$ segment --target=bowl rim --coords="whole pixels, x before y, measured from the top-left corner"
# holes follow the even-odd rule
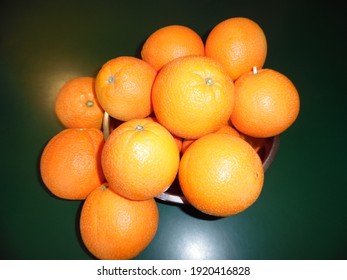
[[[268,170],[276,156],[277,153],[279,149],[280,143],[280,135],[275,135],[277,136],[270,137],[268,138],[271,139],[271,146],[269,149],[265,159],[263,162],[263,165],[264,173]],[[188,200],[187,200],[183,194],[173,194],[169,192],[171,186],[169,186],[164,192],[155,197],[155,199],[165,202],[169,202],[175,204],[189,204]],[[105,141],[109,136],[110,134],[110,117],[108,113],[104,112],[102,128],[103,133]]]

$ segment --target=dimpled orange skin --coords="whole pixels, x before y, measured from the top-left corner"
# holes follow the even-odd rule
[[[267,41],[264,33],[260,26],[255,22],[247,18],[239,17],[235,17],[224,20],[215,26],[208,35],[205,45],[205,50],[206,56],[212,57],[225,65],[229,74],[234,81],[242,74],[252,70],[252,67],[262,68],[265,62],[267,53]]]
[[[122,124],[112,131],[105,144],[102,154],[102,165],[104,173],[110,187],[118,193],[129,199],[138,200],[143,200],[155,197],[165,191],[173,182],[177,174],[180,156],[177,145],[172,135],[160,124],[149,119],[134,119]]]
[[[70,128],[62,131],[57,134],[47,143],[41,156],[40,166],[41,178],[49,190],[58,197],[71,200],[84,200],[90,192],[105,181],[101,166],[101,152],[104,145],[104,139],[101,131],[94,128],[84,129]]]
[[[141,53],[141,58],[149,63],[158,71],[167,63],[179,57],[190,55],[204,55],[205,53],[204,44],[200,36],[193,30],[187,27],[179,25],[170,25],[159,29],[152,33],[147,39],[144,44]]]
[[[102,67],[96,76],[95,85],[96,95],[101,106],[109,115],[118,120],[125,121],[135,118],[143,118],[151,114],[153,110],[151,99],[151,91],[154,79],[155,79],[157,72],[150,64],[140,59],[129,56],[120,56],[106,62]]]
[[[264,173],[262,163],[258,155],[250,145],[241,138],[228,134],[212,133],[198,139],[191,144],[182,156],[179,169],[179,180],[182,191],[188,201],[196,208],[202,212],[215,216],[230,216],[241,212],[248,208],[256,201],[260,194],[262,189],[264,178]]]
[[[164,66],[158,74],[154,82],[152,93],[153,108],[157,119],[164,126],[173,134],[179,137],[187,139],[196,139],[206,134],[216,131],[222,126],[227,123],[232,111],[234,102],[234,83],[226,72],[224,67],[218,62],[210,58],[203,56],[187,56],[178,58]]]
[[[83,205],[80,218],[80,230],[82,241],[90,252],[99,259],[130,259],[135,257],[148,246],[155,236],[158,227],[159,219],[159,213],[157,205],[154,199],[142,201],[131,201],[117,194],[105,185],[97,188],[88,196]]]
[[[271,137],[280,134],[286,130],[294,123],[298,116],[300,108],[300,98],[297,90],[293,83],[284,75],[272,69],[259,69],[256,73],[250,72],[243,74],[235,83],[235,104],[233,112],[231,116],[231,120],[236,129],[245,134],[254,137],[262,138]]]

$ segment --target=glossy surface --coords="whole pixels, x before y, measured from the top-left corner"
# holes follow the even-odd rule
[[[347,132],[345,120],[347,99],[345,82],[346,40],[345,32],[346,20],[343,6],[334,2],[306,4],[302,1],[282,1],[276,4],[265,1],[211,1],[207,0],[143,1],[14,1],[2,5],[1,12],[0,70],[1,118],[1,152],[0,255],[2,259],[92,259],[81,243],[78,227],[78,219],[82,202],[61,200],[50,195],[41,181],[38,167],[42,149],[49,139],[62,129],[53,111],[55,97],[60,87],[69,79],[79,76],[95,76],[100,67],[109,59],[122,55],[138,55],[143,42],[152,31],[169,24],[180,24],[189,26],[205,38],[211,28],[225,18],[243,16],[253,19],[263,28],[268,40],[268,56],[264,67],[276,69],[289,77],[297,87],[301,98],[301,111],[295,124],[281,136],[281,146],[272,165],[266,173],[263,191],[257,202],[243,213],[227,218],[215,218],[203,215],[188,206],[176,206],[159,201],[160,222],[157,234],[148,248],[139,255],[137,259],[347,259],[347,174],[346,147]]]

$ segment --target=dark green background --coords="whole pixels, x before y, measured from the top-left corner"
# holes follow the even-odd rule
[[[257,202],[245,212],[228,218],[211,219],[196,212],[189,207],[181,207],[158,203],[160,212],[160,225],[154,240],[137,259],[347,259],[347,176],[346,143],[347,139],[346,118],[347,91],[346,86],[346,8],[332,1],[308,2],[300,1],[222,1],[214,0],[134,1],[12,1],[1,5],[0,77],[1,107],[1,148],[0,254],[2,259],[91,259],[79,240],[78,221],[81,202],[57,199],[48,193],[41,181],[38,166],[41,153],[47,141],[62,129],[53,111],[54,100],[58,90],[67,80],[79,76],[95,75],[103,63],[112,58],[122,55],[138,55],[142,44],[149,34],[166,25],[179,24],[188,26],[205,38],[211,28],[224,19],[236,16],[250,17],[263,28],[268,40],[268,55],[265,66],[279,71],[288,76],[296,85],[301,97],[301,112],[295,124],[281,136],[281,146],[276,158],[266,175],[263,192]]]

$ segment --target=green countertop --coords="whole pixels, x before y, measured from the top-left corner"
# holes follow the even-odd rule
[[[265,67],[277,70],[288,76],[296,85],[301,97],[301,112],[295,124],[281,136],[281,145],[275,161],[266,173],[263,191],[257,202],[245,212],[226,218],[213,218],[202,215],[188,206],[182,207],[159,202],[160,220],[158,231],[152,243],[136,259],[347,259],[347,210],[346,109],[347,99],[345,71],[346,53],[346,25],[345,8],[333,2],[310,5],[300,1],[286,1],[273,4],[268,1],[209,1],[205,0],[145,1],[12,1],[2,4],[1,13],[0,69],[1,119],[1,154],[0,253],[1,259],[92,259],[80,241],[78,222],[82,201],[67,201],[55,198],[48,192],[41,181],[38,167],[42,150],[48,140],[62,129],[54,113],[54,100],[58,90],[67,80],[79,76],[94,76],[104,62],[120,55],[138,56],[143,42],[155,30],[169,24],[187,25],[205,38],[211,28],[222,20],[236,16],[250,17],[263,28],[268,40],[268,54]]]

